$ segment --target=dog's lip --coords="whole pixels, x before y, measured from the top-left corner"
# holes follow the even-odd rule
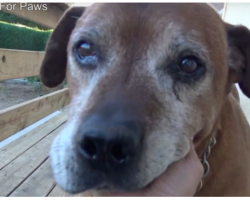
[[[102,183],[104,184],[99,184],[93,187],[86,188],[82,187],[80,187],[72,189],[67,189],[58,185],[61,189],[67,193],[74,195],[75,195],[88,192],[91,191],[97,191],[99,193],[105,193],[116,192],[118,191],[113,191],[109,185],[110,184]]]
[[[101,190],[102,187],[98,184],[98,186],[92,187],[78,186],[79,187],[70,188],[72,189],[66,188],[64,187],[59,184],[57,184],[60,188],[60,189],[69,194],[74,195],[80,194],[86,192],[93,190]]]

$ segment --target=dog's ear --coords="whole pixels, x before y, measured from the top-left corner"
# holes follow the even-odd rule
[[[229,76],[230,82],[237,83],[239,83],[239,85],[243,93],[250,98],[250,31],[247,27],[239,25],[235,26],[225,23],[226,32],[227,34],[229,53],[229,59],[228,63],[229,67]]]
[[[75,26],[77,21],[82,15],[86,7],[73,7],[68,9],[61,18],[59,22],[50,37],[46,47],[45,56],[41,66],[40,72],[40,76],[41,80],[45,86],[50,87],[55,87],[64,81],[66,75],[67,57],[67,47],[68,43],[71,33]]]

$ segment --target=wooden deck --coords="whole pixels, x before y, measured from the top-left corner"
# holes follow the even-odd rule
[[[62,191],[56,184],[55,184],[49,162],[49,153],[51,144],[56,135],[61,131],[64,126],[67,119],[65,112],[63,112],[46,122],[4,147],[0,149],[0,196],[23,197],[44,197],[48,196],[55,197],[72,196]]]
[[[0,149],[0,197],[6,196],[25,197],[40,197],[53,196],[58,197],[67,196],[71,196],[60,190],[55,183],[53,178],[49,160],[49,153],[51,144],[56,135],[61,131],[67,120],[66,113],[62,112],[50,120],[44,123]],[[68,105],[70,101],[69,93],[67,88],[42,96],[2,110],[0,110],[0,142],[5,141],[19,132],[40,120]],[[0,81],[9,79],[22,78],[39,75],[40,67],[44,56],[44,52],[36,51],[28,51],[8,49],[4,49],[0,48],[0,58],[2,58],[0,64]],[[7,3],[2,3],[2,10],[9,13],[32,21],[50,28],[55,28],[59,20],[69,5],[65,3],[47,3],[47,11],[37,10],[30,11],[27,6],[22,9],[18,9],[8,10],[4,5]],[[14,35],[9,37],[15,37]]]

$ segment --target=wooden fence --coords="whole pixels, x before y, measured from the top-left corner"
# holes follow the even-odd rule
[[[0,142],[20,131],[41,119],[66,106],[70,101],[67,87],[66,88],[32,100],[10,107],[6,109],[0,110]],[[0,48],[0,81],[9,79],[22,78],[39,75],[40,66],[44,56],[44,52],[26,51],[3,49]],[[46,11],[42,10],[38,11],[32,10],[34,11],[28,10],[28,6],[20,8],[20,3],[2,3],[1,10],[29,20],[50,28],[54,28],[57,24],[64,11],[69,7],[68,4],[62,3],[46,3],[47,9]],[[7,9],[7,4],[16,4],[15,9]],[[37,5],[39,3],[32,3]]]

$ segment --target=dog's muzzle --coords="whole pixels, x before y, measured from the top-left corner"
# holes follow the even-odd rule
[[[140,123],[126,117],[124,120],[118,120],[120,119],[114,116],[120,113],[114,113],[109,116],[98,113],[88,117],[79,129],[76,136],[76,140],[75,140],[77,148],[76,148],[80,158],[91,167],[91,169],[100,171],[104,173],[111,173],[117,171],[123,170],[125,168],[129,168],[130,166],[140,154],[142,134],[141,132],[142,130]],[[120,117],[124,118],[124,116]]]
[[[82,122],[77,128],[74,124],[74,133],[70,128],[65,130],[54,142],[51,155],[54,172],[57,181],[64,190],[75,193],[81,192],[90,189],[125,190],[131,190],[138,187],[137,179],[133,177],[134,172],[138,170],[138,166],[142,154],[143,134],[145,130],[145,124],[139,116],[135,106],[130,103],[124,103],[119,101],[100,104],[87,112],[82,118]],[[56,167],[60,165],[61,171]],[[61,152],[56,151],[59,147]],[[61,178],[66,181],[59,180]],[[60,141],[65,139],[65,142]]]

